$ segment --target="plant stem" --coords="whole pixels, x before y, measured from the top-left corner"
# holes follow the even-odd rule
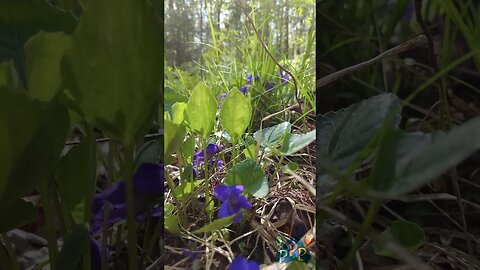
[[[168,185],[171,191],[172,196],[176,205],[178,208],[178,210],[180,222],[181,225],[184,226],[186,225],[186,220],[184,210],[180,201],[176,195],[174,191],[175,187],[175,185],[168,172],[165,172],[165,177],[167,181],[167,185]]]
[[[89,176],[88,187],[85,197],[85,201],[84,206],[85,206],[84,213],[84,220],[88,223],[91,219],[92,200],[95,192],[96,182],[96,146],[95,139],[93,135],[93,126],[86,124],[85,127],[85,131],[86,133],[84,138],[89,144],[91,148],[89,152],[89,156],[87,160],[90,162],[91,169],[90,171],[91,175]],[[88,244],[84,252],[83,265],[84,270],[91,269],[91,253],[90,244]]]
[[[125,169],[126,167],[125,175],[127,207],[127,216],[128,238],[128,264],[130,270],[138,270],[138,260],[136,244],[136,233],[135,210],[133,188],[133,173],[134,169],[133,146],[125,146]]]
[[[372,201],[368,211],[361,228],[360,229],[351,248],[350,248],[349,252],[340,269],[342,270],[346,270],[351,269],[351,264],[352,264],[355,257],[357,251],[364,239],[365,235],[368,231],[370,227],[379,208],[380,204],[378,201]]]
[[[47,231],[48,244],[49,256],[50,270],[57,270],[57,266],[56,261],[58,250],[56,238],[56,234],[55,227],[53,223],[54,219],[54,215],[52,211],[51,198],[50,194],[50,190],[47,185],[47,183],[43,183],[40,188],[41,190],[42,201],[44,213],[44,220]]]
[[[206,148],[208,144],[208,143],[207,139],[204,139],[203,148],[204,158],[204,162],[205,188],[205,203],[208,220],[211,221],[211,212],[209,206],[210,202],[209,183],[208,161],[208,160]]]

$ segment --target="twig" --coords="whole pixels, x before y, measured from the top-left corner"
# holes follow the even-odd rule
[[[428,55],[431,65],[435,73],[437,70],[437,63],[436,59],[435,52],[433,37],[425,23],[423,19],[422,12],[422,0],[415,0],[415,13],[417,20],[418,23],[421,27],[423,32],[427,39],[428,50],[429,54]]]
[[[164,130],[162,129],[160,129],[158,133],[147,134],[144,138],[147,141],[153,140],[158,138],[164,135]],[[110,138],[99,138],[101,139],[96,139],[96,143],[107,142],[111,140]],[[82,141],[75,140],[77,141],[73,141],[67,142],[64,144],[68,146],[71,145],[75,145],[80,143]]]
[[[379,61],[392,55],[398,54],[416,47],[425,45],[427,43],[427,39],[424,35],[420,35],[416,37],[403,43],[384,52],[373,58],[355,65],[333,73],[326,76],[316,81],[316,89],[331,83],[347,75],[371,65]]]
[[[294,84],[295,90],[295,98],[298,104],[301,106],[301,104],[298,98],[298,87],[297,82],[295,78],[291,72],[285,68],[280,64],[278,62],[270,52],[268,48],[261,37],[252,19],[246,10],[245,6],[241,0],[239,0],[240,3],[244,12],[254,31],[259,40],[266,52],[279,68],[288,74],[292,79]]]

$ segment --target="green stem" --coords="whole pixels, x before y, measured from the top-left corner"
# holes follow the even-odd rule
[[[204,160],[203,165],[204,163],[205,187],[205,200],[206,210],[209,222],[210,220],[211,222],[211,212],[209,206],[210,202],[209,183],[208,161],[208,158],[206,148],[208,144],[207,138],[206,140],[205,138],[203,145]]]
[[[351,248],[350,248],[349,252],[340,269],[342,270],[346,270],[351,269],[351,264],[352,264],[355,257],[355,255],[358,249],[363,241],[366,234],[370,228],[376,214],[381,204],[377,201],[372,201],[368,211],[361,228],[360,229]]]
[[[85,129],[86,133],[84,139],[88,141],[90,149],[89,154],[90,155],[88,159],[90,162],[91,169],[88,184],[88,188],[85,196],[85,200],[84,207],[85,205],[84,214],[84,220],[88,222],[91,218],[92,200],[95,192],[96,182],[96,143],[95,138],[93,135],[93,126],[86,124]],[[88,244],[85,250],[83,260],[83,270],[91,269],[91,253],[90,244]]]
[[[127,216],[128,238],[128,244],[127,248],[128,252],[128,264],[130,270],[137,270],[139,265],[138,263],[137,244],[136,232],[135,211],[134,199],[133,186],[133,179],[134,167],[133,146],[126,146],[125,149],[125,176],[127,207]]]
[[[168,172],[166,172],[165,175],[166,181],[167,179],[167,184],[169,187],[171,191],[172,196],[176,205],[178,209],[179,216],[180,222],[181,225],[184,226],[186,225],[186,220],[184,211],[184,207],[182,207],[182,205],[180,201],[176,195],[174,191],[175,187],[175,185]]]
[[[147,246],[147,256],[151,257],[153,255],[151,254],[153,251],[154,245],[157,240],[159,235],[160,235],[161,229],[162,229],[164,224],[162,220],[160,220],[158,221],[152,236]]]
[[[45,225],[47,229],[47,235],[49,255],[50,270],[57,270],[57,266],[56,261],[58,250],[56,238],[56,232],[55,227],[53,222],[54,220],[54,215],[52,211],[51,198],[50,194],[50,190],[47,186],[47,182],[41,185],[41,194],[45,220]]]
[[[102,228],[101,245],[101,270],[106,270],[107,268],[106,252],[107,246],[108,223],[107,222],[110,212],[110,202],[106,201],[105,200],[104,207],[104,212]]]

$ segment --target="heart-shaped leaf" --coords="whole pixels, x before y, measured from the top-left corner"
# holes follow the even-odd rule
[[[232,169],[227,173],[224,184],[229,186],[236,185],[244,185],[245,191],[254,196],[260,198],[265,197],[268,193],[268,180],[264,173],[262,169],[254,160],[250,159],[246,159],[232,167]]]
[[[296,152],[305,147],[314,141],[315,141],[316,136],[316,132],[317,131],[313,130],[303,134],[295,134],[287,133],[285,137],[284,138],[282,147],[281,152],[282,155],[290,155]]]
[[[236,90],[231,90],[227,95],[222,106],[220,113],[220,118],[222,125],[225,130],[231,137],[233,142],[239,139],[240,137],[245,131],[247,129],[250,122],[251,114],[251,107],[249,102],[247,98],[241,92]]]
[[[281,141],[280,140],[283,136],[290,132],[291,128],[291,124],[288,122],[283,122],[281,123],[271,127],[265,128],[260,131],[256,131],[253,136],[256,141],[258,141],[258,138],[261,132],[261,146],[265,148],[266,147],[273,148],[277,146]]]
[[[328,158],[340,169],[345,169],[357,156],[359,152],[382,126],[385,119],[390,112],[394,112],[399,106],[399,100],[395,95],[388,93],[378,95],[354,104],[344,109],[335,112],[331,112],[317,116],[317,130],[316,139],[317,155]],[[392,123],[392,127],[398,126],[401,117],[398,113]]]

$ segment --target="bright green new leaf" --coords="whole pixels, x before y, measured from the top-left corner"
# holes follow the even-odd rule
[[[295,134],[287,133],[285,137],[284,138],[282,147],[281,152],[282,155],[290,155],[300,150],[308,145],[314,141],[315,141],[316,136],[316,132],[317,131],[313,130],[303,134]]]
[[[410,251],[414,251],[423,245],[425,241],[425,235],[423,229],[416,224],[408,221],[394,221],[382,234],[382,235],[395,241]],[[387,248],[384,243],[377,240],[378,241],[373,241],[373,245],[374,251],[377,255],[387,256],[389,257],[398,258],[395,252]]]
[[[72,43],[62,62],[62,73],[66,86],[78,104],[79,108],[86,118],[109,137],[117,140],[128,146],[132,146],[147,132],[158,112],[158,104],[161,98],[162,62],[163,46],[161,40],[160,21],[155,17],[154,10],[148,1],[130,0],[104,0],[102,1],[88,1],[79,23],[72,37]]]
[[[182,123],[184,120],[184,112],[187,107],[187,104],[183,102],[176,102],[172,107],[172,119],[173,123],[178,124],[182,124]]]
[[[233,215],[228,217],[217,219],[210,223],[192,232],[193,234],[197,234],[201,233],[210,232],[224,228],[231,224],[233,219],[239,214],[235,214]]]
[[[176,124],[167,119],[164,119],[164,157],[167,158],[172,154],[176,152],[180,147],[182,143],[185,136],[186,130],[184,126]]]
[[[35,220],[37,212],[35,207],[32,204],[21,199],[17,199],[11,205],[11,206],[1,212],[0,211],[0,216],[3,217],[0,223],[0,234],[5,233],[13,229],[18,228]]]
[[[164,223],[165,229],[167,230],[171,233],[175,235],[180,235],[180,228],[178,224],[178,218],[174,215],[167,215],[169,216],[165,216]]]
[[[203,137],[203,138],[207,138],[208,136],[213,130],[214,125],[216,116],[217,106],[215,98],[205,84],[199,82],[194,89],[187,104],[187,107],[185,111],[185,120],[187,121],[189,128]]]
[[[69,48],[71,40],[70,36],[66,35],[62,32],[48,33],[41,31],[30,38],[25,45],[25,53],[27,64],[27,88],[30,96],[42,101],[49,101],[55,96],[60,89],[62,82],[60,67],[61,60],[66,50]]]
[[[253,160],[249,159],[245,159],[239,163],[234,166],[227,174],[225,178],[225,184],[230,186],[235,185],[244,185],[245,191],[254,196],[260,198],[265,197],[268,193],[268,180],[263,171],[261,167]]]
[[[250,122],[252,112],[250,104],[248,100],[241,92],[236,90],[231,90],[227,95],[222,106],[220,113],[220,118],[222,125],[225,130],[231,137],[233,142],[239,139],[240,137],[245,131],[247,129]]]

